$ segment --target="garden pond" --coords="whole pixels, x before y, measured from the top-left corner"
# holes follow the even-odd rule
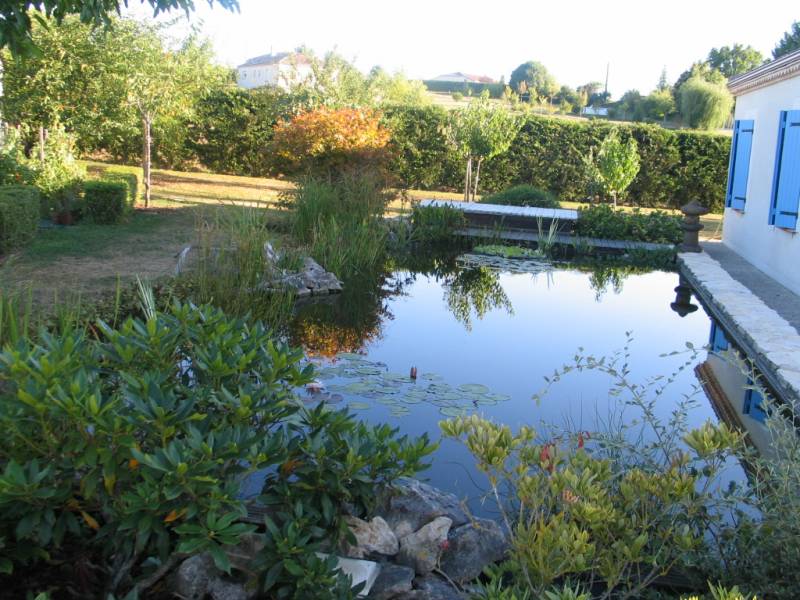
[[[574,363],[577,352],[600,358],[628,350],[631,379],[642,384],[651,377],[676,375],[657,405],[658,416],[666,419],[687,394],[696,400],[688,418],[690,425],[717,418],[699,387],[693,367],[705,355],[692,356],[689,346],[701,349],[708,341],[710,320],[702,308],[681,317],[673,308],[678,273],[556,264],[534,258],[510,259],[468,254],[451,260],[430,259],[429,264],[410,269],[397,267],[358,285],[348,285],[343,293],[300,307],[289,328],[291,343],[301,345],[318,368],[318,384],[300,392],[307,403],[326,402],[336,407],[347,406],[363,419],[374,423],[389,422],[411,437],[427,433],[434,440],[440,440],[438,422],[449,417],[475,413],[516,428],[525,423],[551,435],[561,427],[574,431],[599,431],[615,419],[638,419],[637,411],[609,393],[613,381],[598,372],[586,372],[565,377],[540,398],[534,398],[557,368]],[[422,478],[467,500],[473,513],[487,515],[493,511],[481,501],[488,487],[465,447],[444,439]]]

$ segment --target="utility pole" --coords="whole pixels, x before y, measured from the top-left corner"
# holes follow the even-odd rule
[[[604,94],[607,99],[608,97],[608,83],[610,66],[610,62],[608,63],[607,64],[607,69],[605,81],[605,85]]]

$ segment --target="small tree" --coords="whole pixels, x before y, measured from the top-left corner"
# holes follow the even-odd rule
[[[681,87],[680,96],[680,112],[684,122],[693,128],[704,129],[713,129],[722,127],[729,116],[733,107],[733,98],[724,83],[714,83],[697,76],[693,76]]]
[[[455,146],[457,151],[466,161],[466,170],[464,192],[464,201],[475,201],[478,192],[481,166],[484,161],[507,151],[521,127],[522,123],[518,117],[506,109],[492,106],[487,95],[484,91],[481,97],[471,102],[468,107],[452,112],[448,132],[451,143]]]
[[[640,160],[637,143],[634,138],[629,138],[627,142],[622,142],[616,129],[612,129],[602,142],[596,155],[590,152],[587,163],[593,185],[601,191],[604,197],[611,197],[616,208],[617,200],[629,186],[640,170]]]

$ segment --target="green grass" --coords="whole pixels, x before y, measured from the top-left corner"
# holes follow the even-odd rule
[[[172,235],[177,227],[183,229],[193,226],[194,219],[190,213],[177,211],[151,212],[140,211],[135,213],[126,221],[113,226],[106,225],[86,224],[41,230],[33,242],[24,250],[24,258],[33,263],[52,260],[62,257],[93,257],[99,259],[118,253],[122,249],[128,249],[134,253],[137,243],[152,243],[162,237]]]

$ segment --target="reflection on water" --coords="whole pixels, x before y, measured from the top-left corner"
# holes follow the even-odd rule
[[[467,410],[516,427],[523,424],[597,431],[612,417],[637,418],[624,408],[624,399],[609,394],[609,380],[598,373],[587,372],[561,381],[541,403],[531,399],[544,386],[544,378],[574,359],[578,347],[595,356],[609,356],[626,344],[626,332],[633,332],[628,369],[643,383],[647,378],[674,373],[685,360],[685,355],[662,356],[691,344],[701,348],[707,341],[709,321],[703,309],[682,317],[670,309],[679,275],[666,272],[630,273],[607,275],[561,265],[551,266],[545,277],[480,266],[460,267],[455,260],[436,257],[408,268],[400,267],[357,288],[351,288],[332,302],[301,308],[290,328],[292,342],[303,345],[313,354],[333,360],[324,361],[323,382],[334,387],[332,393],[369,422],[393,422],[404,434],[440,436],[437,423],[447,415]],[[474,499],[486,488],[464,447],[445,440],[425,475],[436,485]],[[683,369],[655,407],[656,416],[667,421],[683,396],[694,392],[698,384],[691,369]],[[699,402],[688,417],[691,424],[716,418],[708,402]],[[409,376],[413,366],[419,374],[418,380]],[[471,508],[480,514],[480,504],[473,502]],[[343,351],[351,355],[335,358]]]

